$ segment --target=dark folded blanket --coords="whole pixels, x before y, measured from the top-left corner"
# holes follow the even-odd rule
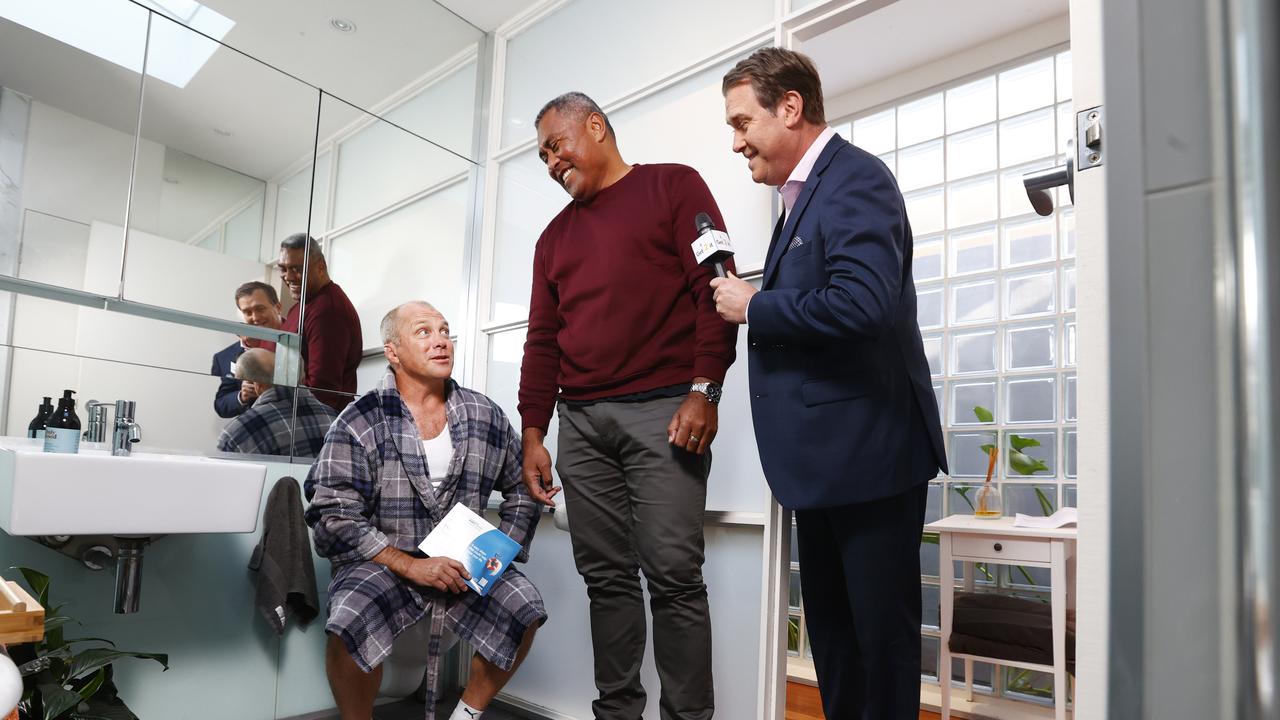
[[[951,652],[978,655],[993,658],[1049,665],[1053,665],[1052,624],[1050,605],[1044,602],[988,593],[961,593],[955,595],[952,629],[949,645]],[[1075,657],[1075,625],[1074,612],[1068,609],[1066,645],[1068,671],[1074,673]]]

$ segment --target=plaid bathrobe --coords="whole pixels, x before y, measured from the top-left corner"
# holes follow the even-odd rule
[[[389,655],[394,637],[431,612],[432,631],[427,672],[429,692],[426,717],[433,717],[442,630],[447,626],[497,667],[510,670],[526,629],[547,619],[541,596],[528,578],[510,566],[484,598],[469,590],[457,595],[407,582],[371,559],[388,546],[410,553],[454,504],[460,502],[482,515],[492,491],[498,490],[504,499],[499,509],[500,529],[523,546],[518,560],[525,561],[540,511],[521,481],[522,443],[503,412],[490,398],[447,381],[447,419],[455,454],[440,488],[432,489],[419,431],[396,387],[394,374],[389,367],[378,387],[346,407],[332,425],[304,486],[310,504],[306,514],[318,553],[330,559],[333,566],[326,631],[339,635],[358,665],[368,673]]]

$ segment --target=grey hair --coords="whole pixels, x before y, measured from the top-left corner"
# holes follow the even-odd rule
[[[380,325],[380,336],[383,344],[398,344],[401,325],[399,316],[402,309],[411,306],[423,306],[439,314],[438,310],[428,302],[420,300],[412,300],[394,307],[383,316]]]
[[[313,238],[306,233],[295,233],[285,238],[281,243],[280,247],[284,249],[298,250],[307,247],[309,258],[323,260],[324,258],[319,243]]]
[[[546,113],[553,109],[560,113],[584,120],[592,113],[597,113],[603,118],[608,135],[616,139],[616,134],[607,115],[593,99],[581,92],[573,91],[563,94],[547,102],[536,115],[534,124],[536,128]]]
[[[274,376],[275,354],[268,350],[261,348],[250,348],[240,355],[235,364],[234,376],[238,379],[268,385],[273,383]]]

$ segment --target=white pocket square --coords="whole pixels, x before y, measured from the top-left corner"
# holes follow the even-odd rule
[[[799,236],[795,236],[790,243],[787,248],[788,251],[796,248],[802,246],[806,242]]]

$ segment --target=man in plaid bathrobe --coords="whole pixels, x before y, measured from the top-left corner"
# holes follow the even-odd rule
[[[482,514],[493,490],[501,492],[500,529],[523,546],[518,560],[525,561],[540,512],[521,481],[521,441],[500,408],[486,396],[459,386],[452,380],[453,348],[446,319],[427,302],[410,302],[393,309],[382,321],[383,348],[390,365],[378,387],[349,404],[334,422],[304,487],[311,505],[305,514],[318,552],[332,561],[325,668],[342,720],[369,720],[381,677],[381,666],[398,634],[429,614],[432,627],[428,667],[427,719],[434,717],[434,686],[439,664],[440,638],[445,627],[476,649],[468,686],[452,718],[475,720],[510,677],[529,650],[535,631],[548,617],[538,591],[522,573],[510,566],[484,598],[469,590],[463,581],[468,577],[462,565],[449,558],[426,558],[416,547],[456,502]]]

